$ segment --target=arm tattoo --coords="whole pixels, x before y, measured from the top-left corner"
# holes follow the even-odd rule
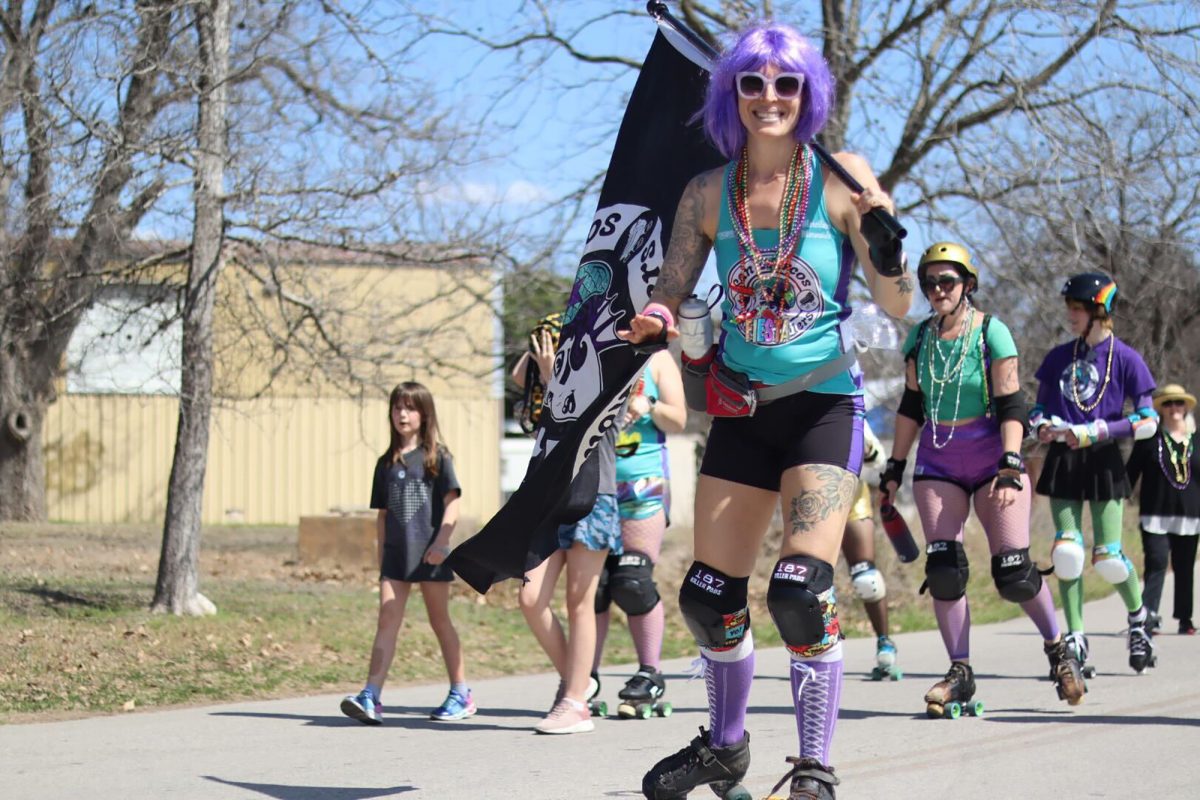
[[[654,299],[660,301],[665,298],[684,299],[692,293],[706,262],[712,243],[702,229],[705,212],[705,189],[710,177],[706,174],[701,174],[689,182],[681,198],[674,221],[669,244],[660,276],[653,293]]]
[[[904,272],[897,280],[896,284],[898,293],[902,296],[906,296],[912,293],[914,288],[912,278],[908,272]]]
[[[818,483],[817,488],[803,488],[792,498],[789,519],[791,533],[808,533],[838,510],[848,510],[853,501],[859,478],[849,471],[829,465],[814,464],[804,468]]]
[[[1020,391],[1020,387],[1017,357],[1013,356],[996,361],[992,366],[993,394],[1000,396],[1011,394]]]

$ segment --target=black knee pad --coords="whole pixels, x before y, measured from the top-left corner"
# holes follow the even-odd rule
[[[1004,550],[991,558],[991,571],[995,584],[1001,597],[1011,602],[1020,603],[1033,599],[1039,593],[1042,583],[1042,578],[1033,560],[1029,557],[1028,548]]]
[[[734,578],[700,562],[693,562],[685,577],[679,593],[679,604],[681,612],[698,645],[712,649],[730,649],[741,643],[749,630],[748,589],[749,577]]]
[[[630,551],[616,557],[617,561],[609,576],[609,592],[613,602],[627,614],[636,616],[646,614],[658,604],[660,597],[653,579],[654,564],[646,554],[635,551]]]
[[[833,586],[834,567],[827,562],[810,556],[796,555],[780,559],[774,567],[767,594],[767,606],[784,642],[791,647],[802,647],[819,643],[825,635],[824,611],[822,595]]]
[[[950,601],[959,599],[965,594],[969,576],[968,562],[962,543],[955,541],[932,541],[926,546],[926,584],[932,597],[936,599]]]
[[[609,587],[611,570],[614,568],[617,556],[608,556],[600,574],[594,604],[594,610],[597,615],[609,611],[612,600]]]

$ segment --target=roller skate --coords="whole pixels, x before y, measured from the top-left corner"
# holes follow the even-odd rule
[[[1162,619],[1160,615],[1154,611],[1147,609],[1146,633],[1152,637],[1156,635],[1160,632],[1162,625]]]
[[[872,670],[870,677],[872,681],[880,681],[887,679],[894,681],[901,679],[903,675],[902,670],[896,665],[897,649],[893,641],[886,635],[879,635],[877,639],[876,665]]]
[[[710,732],[701,727],[699,736],[693,739],[688,746],[658,762],[643,778],[642,793],[647,800],[684,800],[694,788],[707,784],[721,800],[752,800],[752,796],[740,783],[750,765],[749,738],[748,732],[740,742],[726,747],[716,747],[711,744]]]
[[[1093,679],[1097,673],[1094,666],[1086,663],[1089,655],[1089,644],[1086,636],[1081,632],[1068,632],[1063,638],[1067,648],[1073,652],[1075,659],[1080,665],[1082,676],[1086,679]],[[1056,679],[1053,672],[1050,680]]]
[[[1087,690],[1080,663],[1076,658],[1073,649],[1069,647],[1065,637],[1053,643],[1044,645],[1044,651],[1050,662],[1050,677],[1054,682],[1059,699],[1064,699],[1072,706],[1080,704]]]
[[[673,709],[670,703],[659,701],[665,692],[665,682],[661,673],[652,667],[641,665],[638,671],[618,694],[620,701],[617,708],[618,717],[625,719],[647,719],[654,715],[665,717],[669,716]]]
[[[794,766],[773,788],[767,800],[835,800],[836,793],[833,788],[841,782],[833,775],[833,768],[824,765],[812,758],[787,757],[787,761]],[[776,794],[790,779],[790,790],[786,797]]]
[[[1129,665],[1138,675],[1143,674],[1145,670],[1156,666],[1157,657],[1154,653],[1154,646],[1151,638],[1146,632],[1145,627],[1146,623],[1144,619],[1140,621],[1131,621],[1129,626],[1127,644],[1129,651]]]
[[[594,717],[606,717],[608,709],[606,701],[596,699],[598,696],[601,688],[601,684],[597,671],[590,674],[587,692],[586,703],[589,713]]]
[[[972,699],[976,689],[972,668],[964,662],[953,661],[943,680],[935,684],[925,695],[926,713],[931,718],[958,719],[964,712],[972,716],[981,716],[983,712],[983,703]]]

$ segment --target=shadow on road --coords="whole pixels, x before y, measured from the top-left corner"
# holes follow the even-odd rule
[[[1190,718],[1114,715],[1091,716],[1071,714],[1064,711],[1063,716],[1031,715],[1010,715],[990,717],[988,721],[998,723],[1043,723],[1047,722],[1060,723],[1114,725],[1152,725],[1194,727],[1200,727],[1200,719]]]
[[[437,722],[428,718],[427,713],[413,709],[410,716],[405,716],[406,709],[397,709],[394,713],[387,716],[382,727],[429,730],[497,730],[510,731],[515,729],[510,725],[496,725],[465,721]],[[272,720],[293,720],[302,722],[307,726],[338,728],[345,727],[368,727],[343,715],[313,715],[259,712],[219,711],[212,712],[211,716],[218,716],[267,719]],[[541,714],[527,710],[492,709],[479,711],[474,719],[484,716],[513,717],[540,719]]]
[[[413,786],[399,786],[380,788],[313,786],[295,786],[244,782],[227,780],[213,776],[202,776],[207,780],[224,785],[233,786],[256,792],[277,800],[366,800],[396,796],[418,790]]]

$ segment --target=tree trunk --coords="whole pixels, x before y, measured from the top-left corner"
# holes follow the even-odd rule
[[[196,615],[215,613],[216,607],[199,592],[198,562],[201,533],[201,518],[213,390],[213,308],[218,279],[223,266],[224,192],[224,168],[226,157],[226,83],[230,43],[229,0],[211,0],[196,7],[201,72],[194,200],[195,218],[187,290],[184,304],[180,409],[176,446],[171,470],[158,577],[152,609],[157,612]]]
[[[45,476],[42,426],[47,404],[24,384],[15,359],[9,356],[5,347],[5,354],[0,354],[0,521],[44,521],[46,517]]]

